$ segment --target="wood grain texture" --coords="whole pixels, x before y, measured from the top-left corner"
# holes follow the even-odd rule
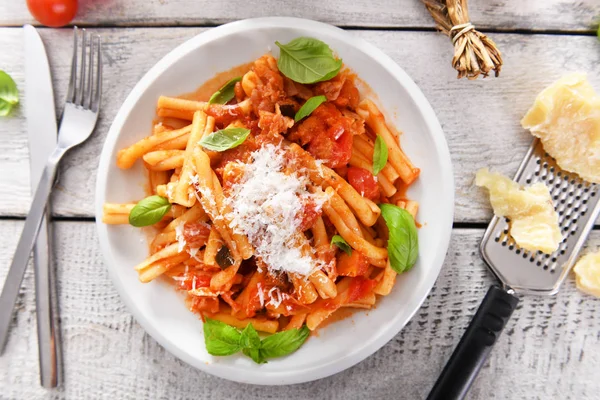
[[[193,369],[168,353],[143,331],[122,303],[107,275],[97,243],[95,227],[92,223],[70,222],[54,222],[65,355],[65,385],[63,389],[51,392],[41,389],[38,383],[37,350],[35,327],[33,282],[31,268],[27,271],[6,353],[0,359],[0,399],[137,399],[148,398],[177,400],[181,399],[286,398],[292,400],[313,398],[336,399],[423,399],[427,393],[493,280],[476,252],[482,231],[455,229],[444,268],[429,297],[410,323],[391,341],[375,354],[345,372],[311,383],[280,387],[261,387],[228,382]],[[600,389],[597,373],[600,369],[600,301],[576,290],[573,279],[569,278],[558,295],[553,297],[524,297],[494,349],[488,363],[482,370],[468,397],[473,400],[502,399],[596,399]],[[22,221],[0,221],[0,282],[4,279],[22,225]],[[600,232],[594,231],[588,246],[596,249],[600,244]]]
[[[444,36],[433,32],[351,31],[352,35],[363,38],[380,48],[402,66],[421,88],[436,112],[445,132],[453,161],[456,187],[455,222],[487,222],[492,214],[483,192],[473,186],[474,173],[479,167],[487,166],[509,175],[514,174],[531,141],[531,136],[520,127],[519,120],[530,106],[538,92],[551,82],[570,71],[586,71],[592,83],[600,90],[600,54],[596,37],[565,35],[529,35],[497,34],[496,39],[503,51],[506,63],[500,78],[473,81],[457,80],[450,65],[451,47]],[[103,106],[97,129],[89,141],[66,155],[55,195],[54,213],[63,216],[93,216],[94,184],[99,155],[111,122],[128,93],[147,70],[174,47],[204,30],[197,28],[137,28],[133,29],[104,29],[94,30],[102,35],[104,43],[105,71]],[[0,215],[23,216],[27,212],[30,199],[28,179],[27,137],[22,109],[18,109],[12,118],[2,119],[0,131]],[[54,80],[56,104],[62,104],[67,86],[71,45],[70,30],[45,30],[40,33],[46,41]],[[0,65],[15,78],[22,95],[24,87],[22,43],[22,30],[18,28],[5,28],[0,30]]]
[[[81,0],[74,23],[78,25],[101,26],[106,25],[133,26],[157,26],[164,25],[211,26],[240,19],[268,16],[292,16],[317,20],[341,26],[423,28],[434,28],[432,19],[419,0],[384,0],[347,2],[343,0],[320,1],[316,0],[292,1],[266,0],[232,0],[225,2],[206,0]],[[590,31],[599,23],[593,19],[600,14],[600,4],[594,0],[582,0],[575,2],[568,0],[508,0],[504,1],[470,0],[469,5],[472,22],[481,29],[518,30],[553,30]],[[0,3],[0,25],[20,26],[25,23],[35,23],[28,10],[24,1]]]

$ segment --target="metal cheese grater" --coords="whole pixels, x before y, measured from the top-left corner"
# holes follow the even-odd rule
[[[486,360],[494,344],[517,305],[519,299],[513,294],[538,294],[555,295],[577,260],[581,249],[600,212],[598,185],[584,181],[575,174],[563,171],[545,151],[540,140],[535,138],[513,180],[522,185],[529,185],[539,181],[545,183],[549,188],[555,208],[559,215],[559,225],[564,238],[557,251],[548,255],[541,252],[533,252],[521,249],[509,235],[509,221],[505,218],[493,217],[480,244],[480,251],[483,258],[502,285],[491,287],[428,397],[428,400],[450,400],[463,398]]]

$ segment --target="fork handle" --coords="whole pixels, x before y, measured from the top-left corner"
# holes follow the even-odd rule
[[[484,299],[441,374],[426,400],[458,400],[463,399],[491,351],[494,344],[504,328],[508,320],[517,306],[519,299],[495,285],[490,287]]]
[[[56,174],[58,163],[67,150],[67,148],[57,147],[49,158],[43,172],[34,195],[31,207],[27,217],[10,267],[0,297],[0,354],[2,353],[7,342],[13,310],[19,293],[22,280],[37,236],[44,216],[46,211],[46,206],[49,198]]]

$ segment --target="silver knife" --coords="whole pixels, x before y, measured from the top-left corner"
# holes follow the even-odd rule
[[[52,83],[48,61],[44,45],[36,29],[30,25],[24,25],[25,49],[25,108],[30,156],[31,183],[32,191],[36,188],[45,164],[56,144],[57,126]],[[47,219],[43,222],[33,251],[36,300],[36,308],[40,377],[42,387],[57,387],[62,379],[62,352],[58,324],[58,314],[55,271],[51,259],[52,248],[49,244],[50,232]],[[48,205],[47,216],[50,216]]]

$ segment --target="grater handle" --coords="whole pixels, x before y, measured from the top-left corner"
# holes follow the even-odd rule
[[[488,291],[480,306],[429,395],[426,400],[458,400],[463,399],[491,351],[493,346],[516,307],[519,299],[493,284]]]

